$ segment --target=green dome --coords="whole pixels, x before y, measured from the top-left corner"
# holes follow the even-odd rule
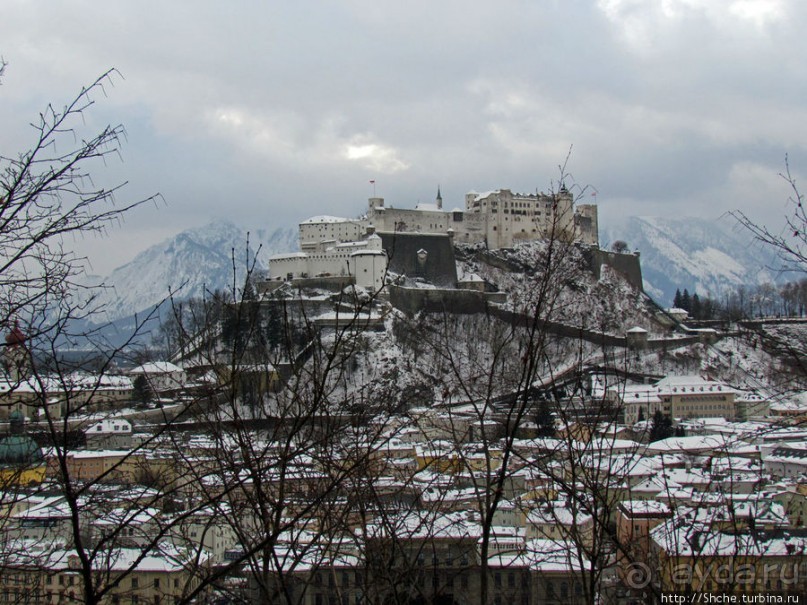
[[[12,435],[0,439],[0,465],[41,465],[44,461],[44,457],[39,447],[34,440],[26,435]]]

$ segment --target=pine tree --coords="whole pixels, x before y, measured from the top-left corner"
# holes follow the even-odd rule
[[[676,291],[673,302],[673,306],[676,308],[681,308],[682,302],[682,296],[680,290],[681,289],[676,289]]]
[[[535,419],[537,427],[537,436],[542,437],[554,437],[555,433],[555,420],[548,401],[543,399],[539,404]]]
[[[690,295],[687,289],[685,287],[683,294],[681,298],[681,308],[689,312],[691,311],[691,302]]]
[[[146,404],[152,400],[153,396],[153,392],[145,375],[140,374],[133,380],[132,387],[132,396],[133,400],[139,403]]]
[[[670,418],[662,413],[661,410],[657,410],[653,417],[649,437],[649,441],[652,442],[658,441],[673,436],[675,432]]]
[[[701,305],[700,300],[697,293],[693,293],[691,301],[691,314],[694,319],[703,319],[701,309]]]

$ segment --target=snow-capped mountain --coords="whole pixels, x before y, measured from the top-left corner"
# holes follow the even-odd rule
[[[628,217],[601,230],[600,239],[603,246],[621,240],[640,253],[645,291],[663,304],[671,304],[676,290],[687,288],[690,292],[717,298],[741,285],[755,285],[775,281],[777,277],[775,269],[776,262],[772,253],[757,243],[729,217],[716,220],[693,218]]]
[[[246,266],[254,262],[255,271],[262,274],[266,271],[268,257],[279,252],[298,249],[296,230],[290,227],[249,233],[228,221],[216,221],[199,228],[187,230],[138,254],[132,261],[116,269],[106,278],[91,278],[96,283],[103,283],[106,287],[98,292],[106,312],[98,321],[102,323],[119,320],[151,309],[172,294],[176,300],[201,295],[206,291],[231,288],[233,283],[233,269],[235,265],[238,280],[243,280]]]

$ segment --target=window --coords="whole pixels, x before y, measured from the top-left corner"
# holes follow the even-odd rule
[[[139,584],[139,579],[136,577],[132,577],[131,582],[131,588],[138,588]]]
[[[160,580],[159,578],[155,578],[153,582],[154,588],[159,588],[160,586]]]

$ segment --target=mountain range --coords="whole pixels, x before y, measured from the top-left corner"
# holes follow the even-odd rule
[[[621,239],[630,249],[639,251],[645,292],[662,304],[671,305],[677,288],[719,300],[739,286],[752,286],[777,281],[783,278],[776,270],[776,257],[771,251],[758,243],[729,216],[714,220],[686,217],[670,218],[630,216],[610,224],[600,232],[601,246],[606,247]]]
[[[170,297],[179,300],[202,295],[206,292],[232,288],[234,284],[242,284],[248,267],[257,275],[265,274],[268,267],[268,258],[274,254],[298,249],[297,228],[286,227],[248,232],[228,221],[214,221],[202,227],[186,230],[137,254],[133,260],[115,269],[107,276],[89,276],[87,283],[102,283],[106,286],[97,293],[97,302],[106,310],[99,322],[116,322],[136,314],[144,314]]]
[[[257,274],[265,274],[271,254],[299,250],[297,228],[281,227],[248,232],[230,222],[216,221],[199,228],[189,229],[141,252],[131,261],[104,277],[94,276],[88,280],[107,285],[99,294],[107,313],[98,322],[119,322],[152,309],[170,296],[180,299],[231,287],[242,281],[246,266],[251,265]],[[663,305],[671,304],[676,288],[717,298],[740,285],[754,285],[776,280],[776,273],[770,269],[775,260],[771,253],[753,242],[748,234],[738,230],[727,220],[712,221],[694,218],[627,217],[602,229],[600,239],[604,247],[618,240],[625,241],[630,249],[640,251],[645,291]]]

